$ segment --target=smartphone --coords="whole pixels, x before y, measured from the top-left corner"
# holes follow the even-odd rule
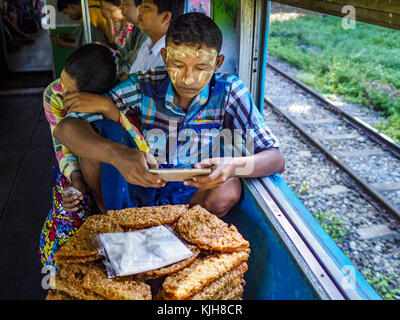
[[[189,169],[175,169],[171,168],[173,169],[150,169],[149,172],[156,175],[162,179],[164,181],[171,182],[175,182],[189,180],[193,178],[193,177],[207,175],[211,173],[211,169],[209,168],[195,169],[197,168]]]

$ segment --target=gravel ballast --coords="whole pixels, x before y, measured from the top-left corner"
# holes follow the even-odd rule
[[[400,223],[398,218],[377,209],[361,196],[351,178],[334,165],[327,161],[323,154],[306,144],[300,133],[287,122],[272,111],[268,106],[264,104],[264,116],[267,124],[279,139],[286,161],[286,171],[280,175],[313,215],[317,218],[342,250],[354,265],[373,286],[381,297],[387,299],[400,299]],[[316,111],[316,101],[310,96],[304,96],[300,90],[268,68],[266,75],[266,97],[279,106],[297,111],[297,115],[306,120],[327,119],[333,116],[321,107]],[[395,181],[400,182],[400,167],[395,167],[399,164],[389,156],[378,156],[383,159],[378,164],[373,163],[373,156],[365,157],[348,157],[344,159],[361,172],[366,171],[377,170],[389,179],[377,179],[371,173],[368,181],[377,183]],[[336,103],[346,104],[346,111],[357,116],[372,125],[381,121],[380,115],[371,110],[343,102],[336,98]],[[350,147],[343,147],[341,140],[325,142],[332,150],[355,152],[365,150],[366,142],[369,148],[375,148],[374,143],[367,141],[363,136],[353,141]],[[362,239],[362,229],[380,226],[390,231],[382,236],[369,239]],[[319,125],[317,131],[323,135],[336,134],[338,123],[327,124]],[[282,61],[269,57],[269,61],[293,76],[298,71]],[[398,198],[400,192],[390,192],[391,201],[400,205]],[[350,127],[345,127],[345,132],[350,135],[355,131]],[[334,131],[331,126],[337,127]],[[310,129],[313,125],[307,125]]]

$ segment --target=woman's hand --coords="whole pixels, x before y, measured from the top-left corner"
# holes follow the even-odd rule
[[[184,182],[185,185],[195,187],[201,190],[205,190],[217,188],[221,186],[229,179],[235,176],[235,170],[238,165],[240,161],[239,158],[210,158],[202,161],[194,166],[196,168],[211,168],[212,172],[208,175],[195,177],[191,180],[188,180]]]
[[[74,188],[81,192],[80,196],[76,195],[72,196],[69,196],[63,193],[62,199],[63,203],[63,208],[68,212],[74,212],[82,209],[83,207],[81,203],[87,190],[87,187],[85,182],[80,171],[77,170],[72,172],[71,177],[71,183],[69,186]]]
[[[110,107],[110,103],[113,104],[108,98],[101,95],[83,92],[75,92],[64,96],[63,100],[65,108],[68,113],[72,112],[85,113],[103,113],[106,108]]]
[[[107,19],[111,24],[113,21],[113,17],[111,12],[109,11],[111,10],[108,10],[102,7],[101,10],[101,12],[104,18]]]
[[[50,38],[54,41],[56,41],[60,39],[61,37],[61,35],[59,34],[50,34]]]
[[[125,80],[129,77],[129,73],[125,72],[120,72],[118,76],[119,80],[121,81]]]
[[[69,43],[65,41],[59,37],[58,38],[54,38],[53,41],[54,44],[61,47],[66,47],[73,46],[73,43],[71,42]]]
[[[83,113],[101,113],[107,118],[115,121],[119,121],[119,112],[112,101],[106,97],[101,95],[83,92],[76,92],[66,95],[63,100],[65,108],[68,113],[72,112]]]

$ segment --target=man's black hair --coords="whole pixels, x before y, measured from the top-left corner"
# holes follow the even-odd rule
[[[109,91],[117,82],[117,70],[116,61],[110,49],[102,45],[96,44],[88,44],[79,48],[69,56],[64,67],[65,72],[73,79],[75,80],[79,91],[99,94],[103,94]]]
[[[218,53],[220,52],[222,45],[223,38],[221,30],[213,20],[203,13],[194,12],[182,15],[176,18],[170,25],[166,34],[166,44],[170,41],[177,45],[179,45],[183,43],[205,45],[208,47],[216,49]]]
[[[121,0],[100,0],[103,1],[107,2],[117,7],[119,7],[121,4]]]
[[[75,4],[81,4],[81,0],[58,0],[57,3],[57,7],[58,11],[62,11],[67,8],[68,5]]]
[[[157,6],[158,8],[158,14],[160,14],[166,12],[171,12],[172,16],[171,21],[185,12],[185,0],[153,0],[153,4]]]
[[[142,4],[142,0],[134,0],[135,6],[138,7]]]

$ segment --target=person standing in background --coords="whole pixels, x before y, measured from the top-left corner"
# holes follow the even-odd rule
[[[107,38],[110,39],[120,48],[124,46],[127,38],[132,31],[134,25],[125,18],[124,17],[120,8],[121,4],[121,0],[101,0],[101,8],[103,16],[107,19],[108,29]]]
[[[70,19],[80,21],[80,25],[76,29],[73,34],[55,34],[51,36],[55,45],[68,48],[79,48],[85,44],[84,37],[84,29],[82,19],[82,13],[81,0],[58,0],[57,5],[57,9],[67,15]],[[93,42],[104,42],[108,41],[107,34],[107,20],[103,17],[100,6],[100,2],[95,0],[88,1],[89,6],[89,10],[91,33]]]
[[[139,10],[139,27],[149,37],[140,49],[135,60],[130,69],[129,73],[131,74],[137,72],[164,65],[160,50],[165,47],[165,36],[170,25],[173,20],[184,13],[185,5],[185,0],[144,0]]]
[[[119,77],[120,79],[124,79],[128,76],[131,66],[136,59],[137,54],[141,47],[148,37],[138,26],[139,23],[138,18],[139,12],[139,8],[142,4],[142,0],[121,0],[121,11],[124,18],[129,22],[133,24],[132,30],[128,36],[125,44],[119,51],[120,58],[119,67],[120,74]]]

